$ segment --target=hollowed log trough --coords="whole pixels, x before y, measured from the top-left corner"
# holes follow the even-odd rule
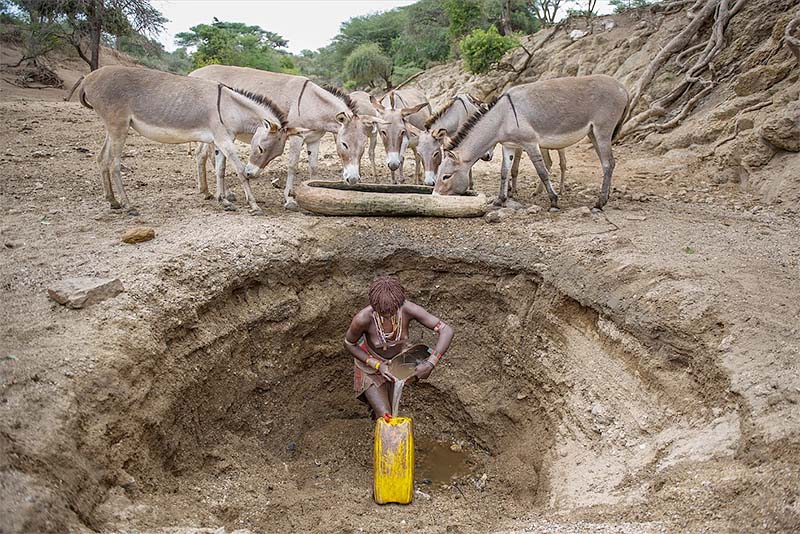
[[[444,196],[432,195],[433,187],[418,185],[399,185],[364,183],[352,185],[339,182],[314,180],[301,183],[295,190],[295,200],[302,209],[319,214],[335,216],[408,216],[431,217],[477,217],[486,214],[487,202],[485,195],[471,191],[462,196]]]

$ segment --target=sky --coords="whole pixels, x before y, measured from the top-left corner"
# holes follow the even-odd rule
[[[288,51],[296,54],[305,49],[315,50],[329,44],[331,39],[338,33],[341,23],[353,17],[412,4],[417,0],[206,0],[154,0],[152,4],[170,20],[159,39],[169,51],[175,50],[174,36],[198,24],[211,23],[214,17],[227,22],[241,22],[251,25],[256,25],[280,35],[289,41]],[[598,11],[603,14],[612,12],[606,0],[598,0]]]

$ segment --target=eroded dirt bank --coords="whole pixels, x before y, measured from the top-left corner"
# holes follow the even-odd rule
[[[763,207],[733,184],[701,183],[628,146],[618,149],[617,191],[604,218],[576,208],[590,204],[599,184],[597,163],[586,144],[574,148],[562,214],[527,213],[493,226],[479,220],[324,218],[282,211],[280,194],[263,178],[254,189],[268,216],[223,212],[193,192],[193,162],[181,147],[154,145],[132,134],[126,153],[125,185],[142,214],[135,218],[109,211],[100,197],[93,157],[103,133],[93,115],[75,104],[3,103],[2,225],[3,332],[1,429],[3,530],[129,532],[198,527],[248,528],[254,532],[391,530],[401,528],[426,532],[491,531],[569,532],[786,531],[798,526],[798,323],[800,311],[798,224],[795,212]],[[430,498],[419,497],[411,508],[377,507],[369,500],[370,424],[362,407],[350,395],[351,373],[340,341],[351,314],[363,302],[366,284],[379,271],[399,274],[414,299],[455,324],[458,340],[429,383],[410,389],[406,405],[422,437],[464,446],[471,470],[452,484],[419,485]],[[127,291],[111,300],[77,312],[49,301],[44,290],[52,280],[79,275],[119,275]],[[135,247],[118,242],[122,231],[135,223],[156,227],[157,239]],[[491,194],[497,187],[496,162],[477,166],[477,188]],[[339,171],[330,145],[325,145],[322,176],[334,179]],[[520,201],[545,205],[526,179]],[[664,198],[676,186],[692,190],[677,200]],[[284,172],[281,159],[270,172]]]

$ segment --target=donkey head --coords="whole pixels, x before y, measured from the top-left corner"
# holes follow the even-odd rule
[[[282,127],[278,123],[268,119],[263,119],[263,124],[258,127],[251,140],[251,150],[249,159],[244,171],[246,178],[253,178],[257,177],[265,166],[274,159],[282,154],[284,149],[287,138],[291,135],[297,135],[308,131],[301,128],[288,128]]]
[[[409,131],[405,118],[416,113],[428,105],[426,102],[409,108],[393,109],[386,109],[376,98],[372,97],[370,99],[373,106],[378,112],[384,124],[380,125],[379,132],[381,136],[387,156],[387,165],[391,171],[396,171],[401,166],[401,156],[405,151],[413,134]]]
[[[445,143],[447,138],[447,130],[443,128],[438,128],[431,131],[419,131],[418,136],[417,153],[422,162],[424,170],[424,181],[425,185],[434,186],[436,179],[436,174],[441,163],[442,159],[442,147]],[[415,129],[411,127],[412,131]]]
[[[376,123],[380,121],[377,117],[353,115],[345,112],[341,112],[336,115],[336,120],[340,125],[336,137],[336,150],[343,164],[342,180],[350,184],[357,184],[360,180],[360,164],[368,139],[368,135]]]
[[[469,172],[471,165],[467,162],[463,161],[458,152],[449,150],[444,150],[443,160],[438,169],[436,183],[433,194],[444,195],[462,195],[466,193],[469,187]]]

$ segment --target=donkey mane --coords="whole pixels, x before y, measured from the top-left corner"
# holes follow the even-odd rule
[[[453,150],[459,147],[468,135],[485,115],[496,105],[499,100],[499,98],[486,103],[479,107],[479,110],[473,113],[450,140],[445,148],[448,150]]]
[[[347,93],[336,87],[328,85],[323,85],[322,88],[333,95],[342,100],[354,115],[357,115],[358,108],[356,102],[351,99]]]
[[[282,128],[286,128],[288,124],[288,120],[285,112],[278,107],[272,100],[262,95],[245,90],[231,87],[225,85],[225,87],[253,101],[272,112],[280,122]]]
[[[440,108],[429,117],[424,124],[425,128],[429,130],[434,124],[437,121],[454,105],[456,99],[454,96],[449,103]]]

